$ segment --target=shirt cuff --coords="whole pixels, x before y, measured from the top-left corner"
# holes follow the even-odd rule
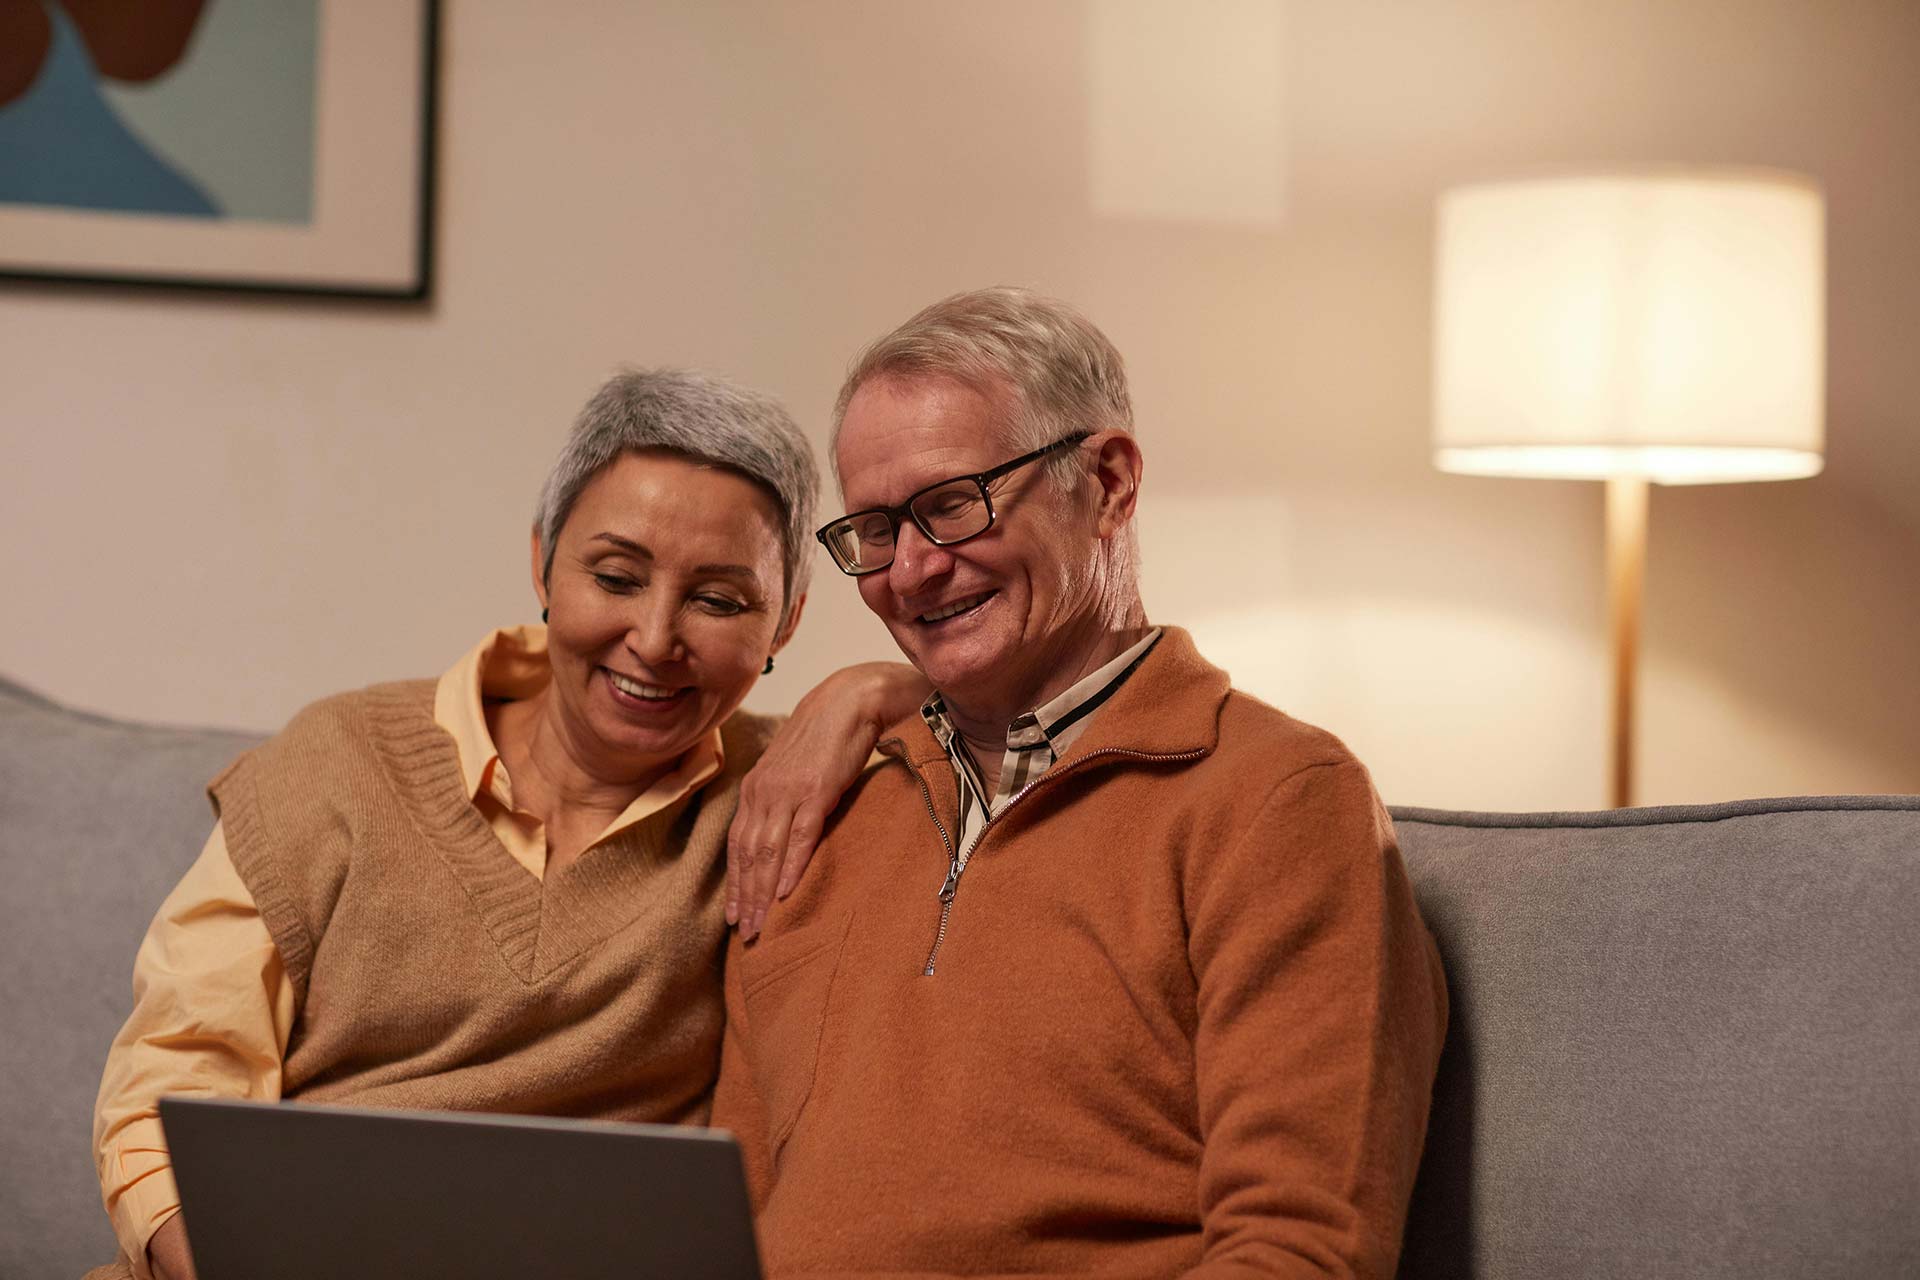
[[[130,1261],[136,1280],[153,1280],[147,1259],[147,1246],[153,1234],[179,1211],[179,1197],[159,1119],[145,1118],[126,1124],[105,1156],[110,1181],[119,1188],[106,1205],[116,1237]]]

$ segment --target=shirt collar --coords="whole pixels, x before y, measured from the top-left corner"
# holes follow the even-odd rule
[[[442,675],[435,690],[434,720],[455,739],[468,800],[476,800],[488,784],[489,773],[499,756],[486,721],[485,700],[518,700],[538,694],[552,678],[547,656],[546,627],[534,625],[495,629]]]
[[[1042,705],[1013,719],[1007,731],[1006,741],[1009,751],[1030,750],[1044,743],[1053,746],[1056,756],[1064,752],[1068,738],[1076,736],[1091,715],[1120,687],[1161,638],[1162,628],[1154,627],[1144,638]],[[938,689],[922,704],[921,715],[943,748],[951,755],[964,755],[955,751],[958,734]]]
[[[1141,640],[1057,696],[1030,713],[1035,725],[1054,746],[1057,754],[1064,750],[1064,739],[1070,731],[1082,725],[1124,682],[1160,638],[1161,630],[1155,627]],[[1008,744],[1014,747],[1014,728],[1009,729]]]

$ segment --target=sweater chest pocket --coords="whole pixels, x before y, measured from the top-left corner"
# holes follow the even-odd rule
[[[748,1055],[754,1083],[765,1109],[770,1153],[776,1162],[813,1089],[822,1032],[830,995],[853,916],[849,913],[800,932],[766,941],[747,957],[742,986],[748,1029]]]

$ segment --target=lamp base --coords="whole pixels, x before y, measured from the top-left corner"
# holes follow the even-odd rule
[[[1611,752],[1611,805],[1619,809],[1633,804],[1635,706],[1639,640],[1646,558],[1649,481],[1642,477],[1610,477],[1606,482],[1606,555],[1609,635],[1612,654]]]

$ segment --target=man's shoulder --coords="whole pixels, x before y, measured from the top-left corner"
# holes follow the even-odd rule
[[[1230,763],[1258,759],[1261,763],[1261,773],[1270,777],[1318,766],[1358,765],[1357,757],[1338,735],[1295,717],[1242,690],[1231,688],[1221,706],[1216,757]]]
[[[905,805],[918,813],[928,803],[922,796],[922,784],[930,786],[926,771],[930,768],[951,770],[944,754],[915,754],[914,747],[897,740],[883,739],[845,791],[829,818],[829,833],[848,819],[876,818],[884,821],[886,811]]]

